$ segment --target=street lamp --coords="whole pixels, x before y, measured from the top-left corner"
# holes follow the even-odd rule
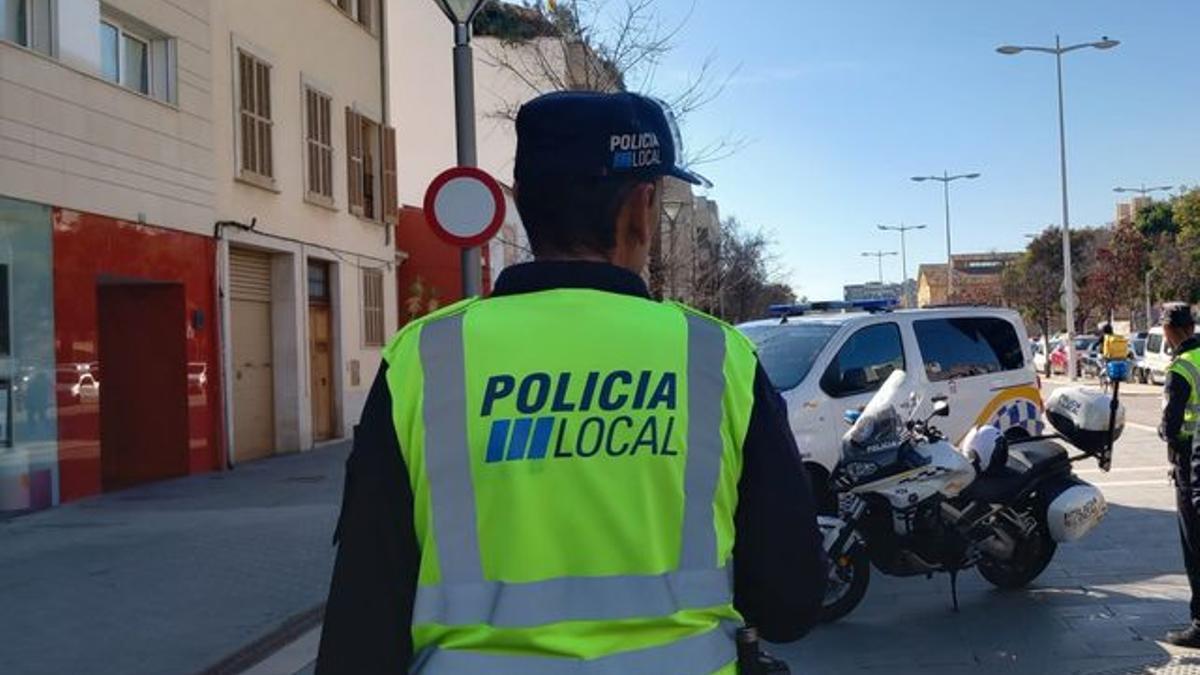
[[[1148,197],[1152,193],[1158,191],[1164,191],[1168,192],[1176,186],[1162,186],[1148,187],[1143,183],[1140,188],[1120,187],[1114,187],[1113,191],[1117,193],[1135,193],[1144,198]],[[1147,271],[1144,279],[1146,327],[1147,332],[1149,330],[1152,322],[1152,305],[1150,279],[1150,272]]]
[[[874,257],[877,259],[878,267],[879,282],[882,286],[884,280],[882,264],[882,260],[884,257],[898,255],[895,251],[886,252],[881,250],[877,251],[871,252],[862,252],[860,256],[867,257]]]
[[[970,173],[950,176],[944,169],[943,175],[918,176],[910,177],[913,182],[923,182],[927,180],[939,181],[943,184],[945,211],[945,225],[947,260],[947,301],[950,303],[954,290],[951,238],[949,190],[950,182],[961,179],[976,179],[980,177],[981,173]]]
[[[1074,345],[1075,297],[1070,242],[1065,134],[1062,75],[1062,54],[1086,48],[1105,50],[1118,46],[1119,41],[1110,39],[1106,36],[1099,41],[1083,43],[1062,47],[1059,35],[1055,35],[1055,47],[1005,45],[997,48],[997,52],[1004,55],[1015,55],[1025,51],[1046,53],[1055,55],[1057,71],[1059,125],[1060,147],[1060,167],[1063,217],[1062,221],[1064,270],[1063,293],[1063,303],[1066,316],[1068,368],[1069,375],[1072,380],[1076,380],[1076,355]]]
[[[1124,187],[1114,187],[1113,191],[1117,193],[1136,193],[1143,197],[1147,196],[1151,193],[1158,191],[1169,191],[1175,188],[1175,186],[1163,186],[1147,187],[1143,183],[1140,188]]]
[[[472,49],[470,45],[472,21],[487,0],[433,0],[454,25],[454,46],[453,53],[457,162],[458,166],[475,167],[477,163]],[[482,287],[482,270],[480,248],[472,247],[461,250],[462,283],[464,297],[480,295]]]
[[[882,231],[895,231],[900,233],[902,265],[902,291],[905,303],[905,306],[911,306],[908,283],[906,257],[906,241],[905,234],[907,231],[925,229],[927,225],[906,226],[902,225],[898,226],[891,226],[877,225],[877,228]]]

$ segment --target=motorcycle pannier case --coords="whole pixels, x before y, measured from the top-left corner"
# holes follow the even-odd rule
[[[1062,387],[1052,393],[1046,404],[1046,415],[1051,426],[1073,445],[1090,454],[1099,454],[1107,448],[1112,398],[1096,388],[1078,387]],[[1121,436],[1125,422],[1124,406],[1119,404],[1114,426],[1114,441]]]

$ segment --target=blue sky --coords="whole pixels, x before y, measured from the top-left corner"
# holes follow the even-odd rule
[[[909,276],[919,263],[945,261],[941,184],[910,182],[909,175],[981,171],[982,179],[953,183],[951,192],[955,252],[1019,249],[1026,234],[1061,221],[1054,58],[1047,54],[997,55],[999,44],[1052,44],[1057,31],[1067,44],[1097,40],[1104,34],[1123,43],[1111,51],[1081,50],[1063,58],[1072,225],[1101,224],[1113,220],[1115,184],[1200,184],[1200,4],[1192,0],[1007,0],[1000,2],[933,0],[698,0],[677,47],[661,67],[656,82],[664,90],[715,52],[720,70],[738,70],[721,98],[686,121],[685,138],[694,146],[731,132],[750,141],[736,156],[700,168],[717,184],[710,192],[726,214],[771,232],[796,293],[815,298],[840,297],[842,283],[875,279],[876,262],[859,254],[866,250],[899,248],[898,236],[875,231],[876,224],[929,224],[929,229],[909,234]],[[693,0],[662,0],[666,19],[683,17]],[[900,258],[885,259],[885,277],[900,279]]]

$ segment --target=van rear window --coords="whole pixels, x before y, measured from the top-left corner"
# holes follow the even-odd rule
[[[1157,354],[1163,352],[1163,346],[1164,338],[1162,334],[1152,333],[1147,338],[1146,350],[1152,353]]]
[[[914,330],[929,381],[942,381],[962,377],[968,377],[1021,369],[1025,366],[1025,358],[1017,332],[1008,321],[995,317],[966,317],[962,318],[918,320],[914,322]]]

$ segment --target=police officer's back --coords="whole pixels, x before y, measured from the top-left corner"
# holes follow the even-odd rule
[[[356,434],[339,528],[340,545],[318,664],[318,672],[574,672],[582,659],[593,673],[730,673],[735,657],[733,631],[745,618],[769,641],[798,639],[817,620],[825,576],[812,501],[781,403],[757,362],[749,341],[727,325],[677,304],[652,302],[640,277],[660,216],[663,175],[696,183],[704,180],[679,166],[673,120],[659,102],[629,94],[562,93],[544,96],[524,106],[517,120],[516,200],[538,261],[504,270],[490,299],[462,302],[407,326],[389,345]]]
[[[1195,322],[1189,306],[1183,303],[1169,303],[1163,306],[1163,334],[1175,355],[1167,372],[1164,388],[1163,417],[1159,435],[1168,443],[1168,455],[1173,468],[1173,479],[1176,486],[1180,533],[1185,565],[1192,594],[1190,606],[1192,624],[1182,630],[1168,632],[1167,641],[1180,646],[1200,648],[1200,502],[1200,468],[1197,464],[1198,455],[1193,450],[1200,404],[1200,341],[1194,334]]]

